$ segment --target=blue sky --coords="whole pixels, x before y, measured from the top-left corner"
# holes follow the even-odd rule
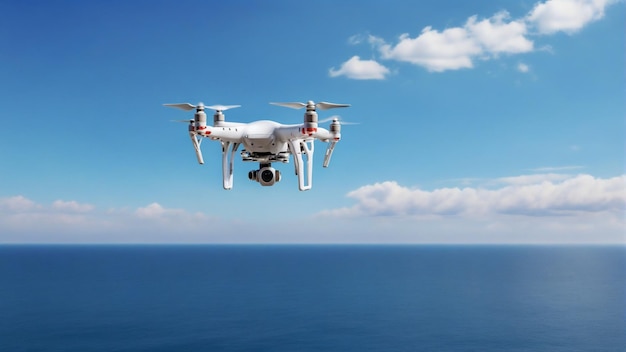
[[[5,1],[0,4],[0,223],[0,243],[596,243],[624,242],[626,196],[625,155],[624,22],[626,7],[623,1],[586,0],[508,1],[266,1],[133,1]],[[344,120],[360,124],[344,126],[329,169],[321,168],[325,144],[317,142],[312,191],[298,192],[292,164],[273,165],[285,173],[282,181],[271,188],[247,180],[247,172],[257,165],[236,160],[234,190],[222,190],[219,144],[208,140],[203,143],[205,165],[198,165],[184,125],[169,120],[191,118],[190,114],[161,106],[165,103],[239,104],[243,107],[227,111],[226,120],[246,122],[268,118],[284,123],[300,123],[303,112],[274,106],[268,102],[309,100],[353,104],[347,109],[320,112],[320,119],[338,113]]]

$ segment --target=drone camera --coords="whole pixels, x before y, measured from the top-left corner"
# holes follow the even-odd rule
[[[259,182],[263,186],[271,186],[280,181],[281,176],[279,170],[275,170],[274,168],[266,166],[258,170],[249,171],[248,175],[249,179],[255,181]]]

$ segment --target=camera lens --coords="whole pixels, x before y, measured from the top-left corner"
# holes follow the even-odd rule
[[[271,182],[274,176],[274,174],[272,170],[266,170],[268,169],[264,170],[263,170],[261,174],[261,178],[264,182],[268,183]]]

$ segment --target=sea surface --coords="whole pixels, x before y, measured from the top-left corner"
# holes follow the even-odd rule
[[[251,245],[147,246],[62,245],[26,246],[0,245],[0,351],[429,351],[626,351],[626,247],[544,246],[296,246]]]

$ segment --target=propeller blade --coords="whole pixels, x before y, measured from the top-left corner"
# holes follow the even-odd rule
[[[240,107],[242,106],[240,105],[214,105],[210,106],[205,106],[205,108],[211,109],[217,111],[225,111],[229,109]]]
[[[332,116],[322,120],[318,121],[318,123],[323,123],[331,121],[336,121],[340,123],[342,125],[356,125],[360,123],[351,122],[347,122],[342,120],[340,116],[336,115],[334,115]]]
[[[321,110],[326,110],[334,108],[338,108],[349,107],[352,105],[348,104],[340,104],[325,102],[321,102],[316,104],[316,106]]]
[[[298,102],[270,102],[271,106],[272,105],[287,107],[295,109],[299,109],[307,106],[306,105],[306,104]]]
[[[197,107],[193,105],[188,103],[180,103],[176,104],[163,104],[164,106],[181,109],[187,111],[192,110],[196,108]]]
[[[334,116],[329,117],[318,121],[318,123],[324,123],[334,120],[339,120],[339,116],[338,115],[334,115]]]
[[[321,110],[326,110],[334,108],[337,108],[350,107],[350,104],[340,104],[325,102],[321,102],[313,105]],[[269,104],[297,109],[299,109],[307,106],[307,104],[299,102],[283,102],[277,103],[273,102]],[[309,102],[309,104],[313,104],[313,102]]]
[[[180,120],[169,120],[172,122],[188,123],[192,123],[195,121],[192,119],[188,120],[184,120],[182,119]]]

